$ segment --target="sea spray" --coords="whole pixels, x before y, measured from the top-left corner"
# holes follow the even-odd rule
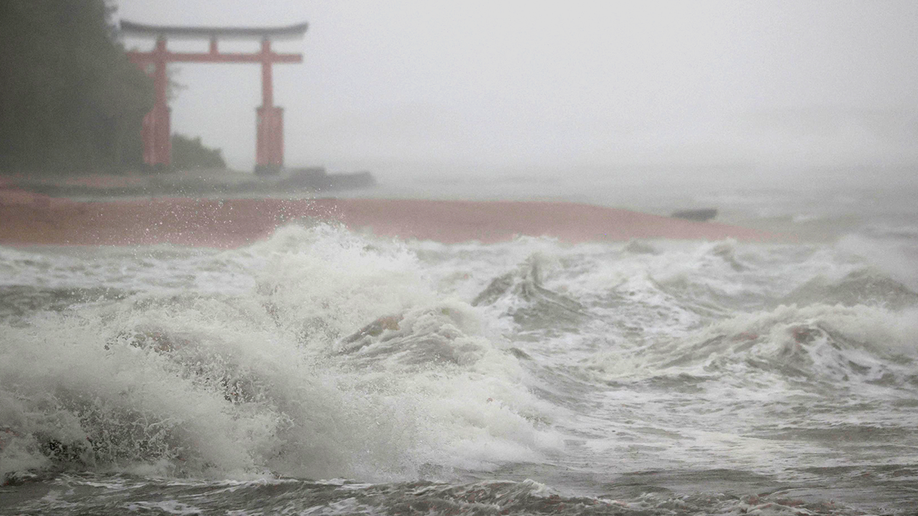
[[[11,414],[5,428],[17,441],[3,447],[5,473],[41,466],[92,471],[132,471],[155,464],[160,475],[234,477],[269,474],[313,478],[344,476],[381,479],[412,477],[421,467],[476,468],[490,462],[537,457],[535,449],[555,442],[538,429],[542,405],[525,391],[516,359],[480,333],[475,309],[461,301],[432,302],[435,298],[411,253],[399,244],[371,243],[339,228],[284,229],[271,240],[240,252],[210,257],[211,263],[223,262],[261,263],[249,295],[228,295],[218,284],[170,290],[159,288],[125,294],[124,299],[34,315],[25,326],[9,327],[0,350],[3,412]],[[340,353],[340,339],[374,317],[404,312],[400,333],[351,355]]]
[[[918,366],[915,294],[908,281],[838,245],[647,241],[564,244],[548,238],[520,238],[494,245],[398,241],[353,233],[337,225],[289,225],[266,241],[233,251],[171,247],[0,249],[0,467],[8,484],[0,492],[0,513],[168,511],[443,512],[598,514],[810,513],[815,514],[908,513],[914,499]]]

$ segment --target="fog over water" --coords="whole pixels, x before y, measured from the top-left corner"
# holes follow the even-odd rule
[[[0,245],[0,514],[327,514],[637,515],[914,516],[918,498],[918,150],[918,3],[911,1],[733,1],[657,2],[120,0],[116,17],[147,24],[234,26],[311,24],[304,40],[277,42],[276,51],[304,53],[304,64],[275,66],[275,103],[285,108],[287,166],[323,165],[333,172],[372,170],[380,185],[338,196],[567,201],[669,214],[676,209],[717,208],[714,224],[568,204],[286,199],[312,192],[240,191],[240,199],[159,199],[154,189],[128,201],[77,203],[5,189],[2,206],[30,236],[107,236],[108,228],[135,228],[149,245]],[[200,65],[173,66],[172,129],[222,149],[233,168],[250,171],[254,163],[255,109],[261,101],[259,66]],[[235,248],[213,248],[254,227],[266,219],[274,234]],[[442,242],[384,232],[403,223],[443,229]],[[685,240],[653,238],[641,230],[648,221],[683,228]],[[784,234],[774,241],[741,241],[747,227]],[[331,222],[296,207],[323,205],[344,223]],[[524,227],[512,239],[492,229],[508,219]],[[222,50],[255,52],[258,42],[220,42]],[[555,233],[528,222],[553,217],[566,226]],[[207,50],[206,42],[173,41],[169,48]],[[716,241],[692,240],[697,234],[740,235]],[[151,42],[127,38],[127,48],[151,48]],[[593,235],[594,241],[573,243],[563,236]]]
[[[861,1],[535,2],[509,1],[430,2],[418,1],[378,2],[135,0],[118,2],[116,17],[144,23],[187,25],[286,25],[308,20],[310,27],[303,41],[277,42],[275,49],[304,53],[304,64],[275,66],[275,102],[285,108],[287,165],[323,165],[332,170],[370,169],[383,181],[403,184],[441,179],[580,176],[583,180],[612,175],[624,182],[680,182],[703,185],[775,186],[792,179],[818,187],[827,179],[855,187],[868,183],[914,184],[913,164],[918,162],[918,82],[918,4],[908,1],[869,2]],[[175,79],[185,87],[172,102],[174,131],[203,136],[205,144],[220,147],[233,167],[250,170],[254,160],[254,109],[260,102],[260,76],[256,65],[175,65]],[[256,50],[256,42],[226,42],[220,48]],[[206,48],[206,43],[170,42],[170,48]],[[127,47],[151,48],[152,42],[127,39]]]

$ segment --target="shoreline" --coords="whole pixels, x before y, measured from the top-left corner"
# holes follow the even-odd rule
[[[586,204],[548,201],[486,201],[352,198],[283,199],[277,198],[226,198],[159,197],[146,199],[83,201],[52,197],[0,184],[0,245],[108,245],[123,246],[167,244],[221,248],[237,248],[268,238],[278,227],[295,222],[339,222],[352,230],[367,231],[377,236],[454,243],[477,241],[487,243],[506,241],[518,236],[549,236],[567,243],[594,241],[625,241],[636,239],[715,240],[730,238],[742,241],[765,242],[789,241],[793,237],[713,222],[696,222],[627,210]]]

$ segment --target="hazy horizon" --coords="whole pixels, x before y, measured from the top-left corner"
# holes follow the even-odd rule
[[[285,0],[264,4],[248,0],[231,2],[120,0],[115,18],[154,24],[199,25],[284,25],[306,21],[311,25],[303,40],[276,43],[279,50],[304,53],[304,64],[275,66],[275,103],[285,108],[286,165],[325,166],[331,170],[369,170],[384,176],[553,174],[674,168],[691,172],[698,181],[719,181],[717,170],[730,169],[726,176],[739,181],[783,180],[810,170],[868,170],[896,183],[910,182],[918,156],[918,63],[918,4],[903,1],[701,2],[468,2],[449,4],[416,1],[327,3]],[[201,137],[205,144],[221,148],[231,167],[250,170],[254,160],[254,110],[260,102],[260,73],[251,65],[175,65],[175,79],[184,86],[172,102],[173,131]],[[127,39],[128,48],[151,48],[150,41]],[[175,42],[171,48],[206,48],[206,43]],[[224,48],[256,48],[256,43],[226,42]]]

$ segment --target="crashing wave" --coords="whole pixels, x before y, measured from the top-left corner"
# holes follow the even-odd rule
[[[494,278],[472,301],[472,305],[477,307],[498,306],[523,329],[548,328],[560,329],[582,321],[586,314],[586,309],[581,303],[569,297],[543,287],[542,258],[538,255],[533,255],[514,270]]]
[[[876,271],[869,269],[859,269],[848,274],[839,280],[833,281],[821,276],[815,278],[790,293],[782,300],[783,304],[807,305],[816,303],[852,306],[861,304],[882,306],[895,310],[918,305],[918,293],[913,292],[904,285]]]

